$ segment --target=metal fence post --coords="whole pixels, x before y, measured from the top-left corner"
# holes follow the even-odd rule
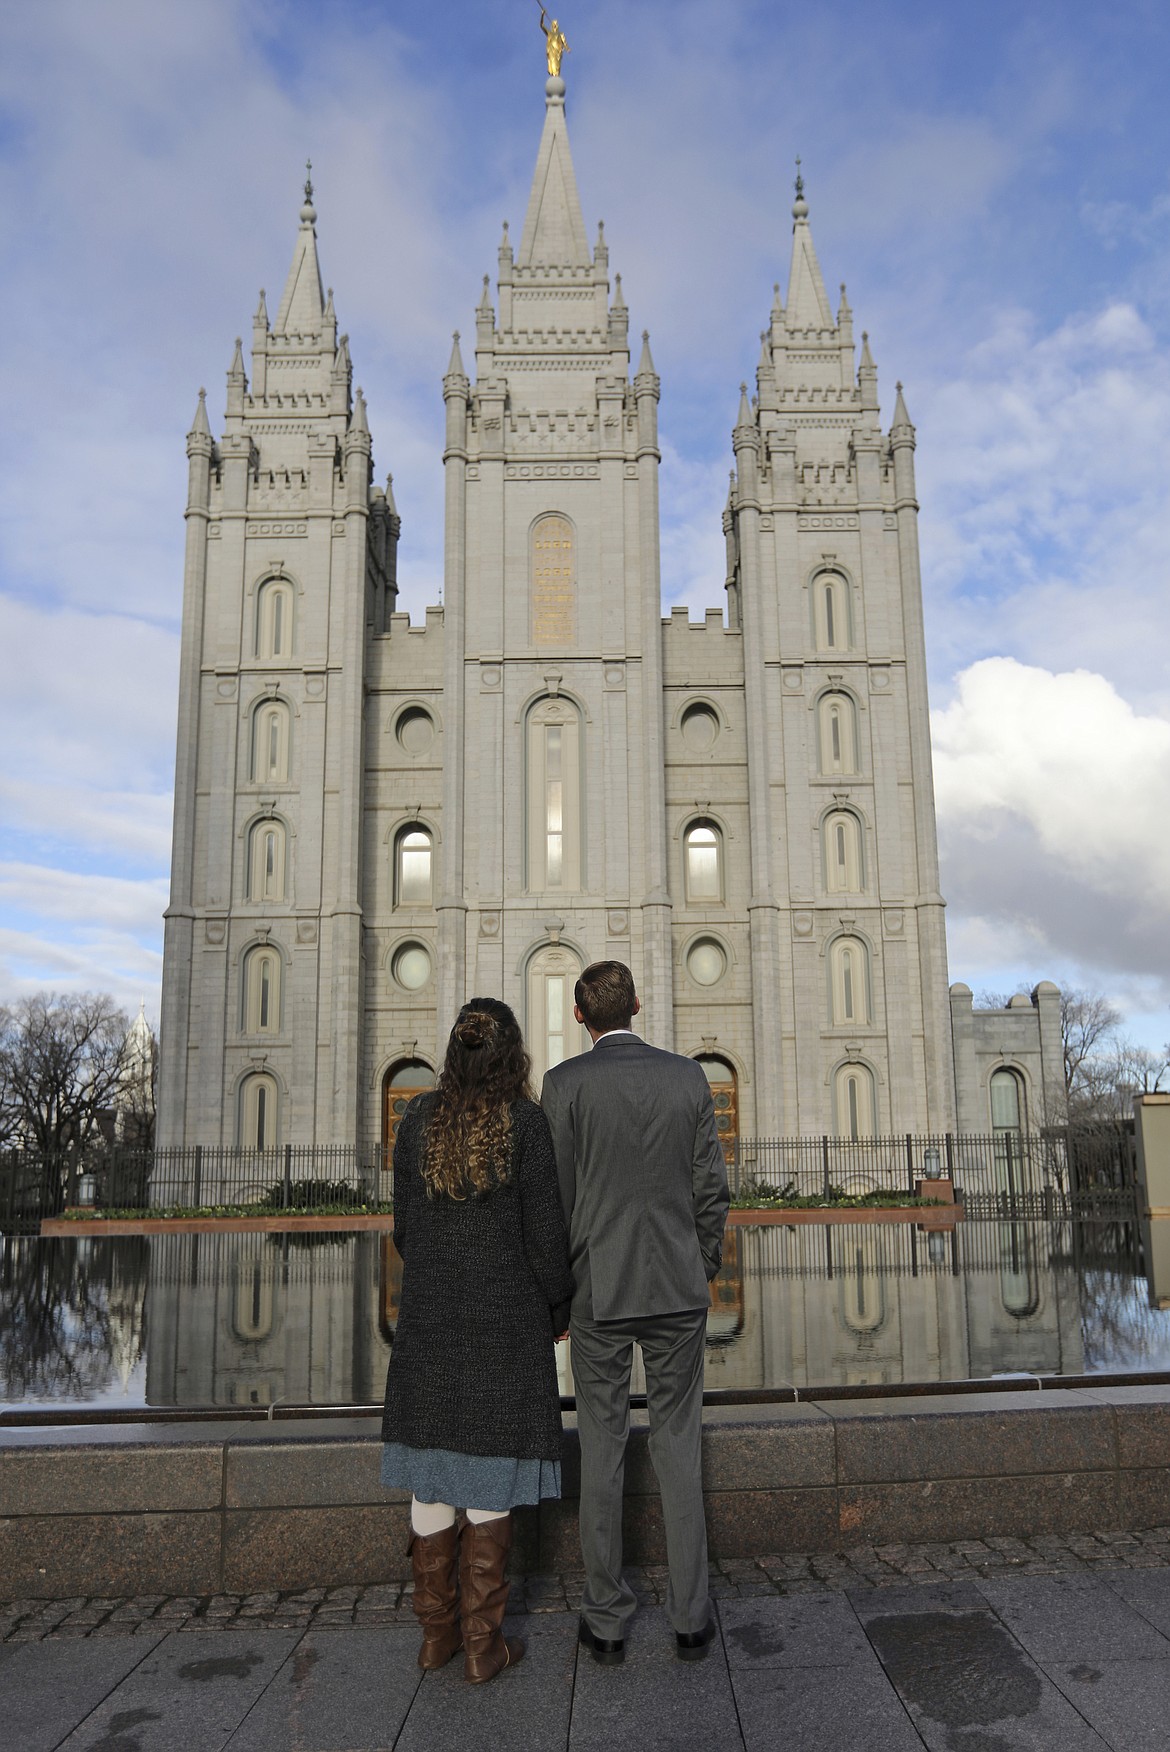
[[[915,1173],[913,1143],[912,1133],[907,1132],[905,1136],[905,1146],[907,1173],[907,1185],[909,1194],[913,1196],[915,1188]]]
[[[203,1161],[203,1145],[196,1145],[194,1149],[193,1196],[193,1203],[196,1208],[200,1207],[202,1203]]]
[[[827,1134],[822,1134],[822,1160],[823,1196],[827,1201],[831,1196],[829,1138]]]
[[[283,1155],[283,1207],[287,1209],[291,1203],[291,1180],[292,1148],[291,1143],[285,1143]]]

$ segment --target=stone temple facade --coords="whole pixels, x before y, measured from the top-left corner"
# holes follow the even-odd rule
[[[458,1004],[474,993],[501,994],[520,1014],[537,1072],[588,1044],[572,1017],[572,980],[587,961],[612,955],[634,966],[648,1039],[705,1060],[727,1137],[973,1132],[1045,1118],[1059,1083],[1059,997],[1047,984],[1006,1012],[975,1013],[967,987],[949,988],[931,769],[914,467],[915,434],[899,387],[890,427],[881,425],[876,367],[845,299],[829,304],[798,179],[787,293],[777,286],[751,395],[740,392],[726,512],[725,606],[661,616],[658,381],[647,336],[635,343],[603,230],[589,243],[570,154],[562,79],[553,77],[522,236],[500,242],[495,299],[485,276],[470,371],[457,336],[445,377],[445,601],[418,626],[396,610],[397,506],[373,480],[367,411],[320,275],[310,184],[285,290],[273,320],[262,296],[253,323],[250,381],[237,344],[221,436],[213,436],[202,394],[187,445],[190,460],[172,895],[166,925],[159,1143],[359,1145],[388,1139],[404,1095],[430,1082]]]

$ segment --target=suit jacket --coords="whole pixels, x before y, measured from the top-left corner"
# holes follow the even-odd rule
[[[698,1062],[653,1047],[629,1032],[601,1037],[592,1050],[552,1068],[543,1082],[542,1103],[552,1131],[576,1290],[572,1310],[577,1316],[602,1320],[666,1314],[707,1306],[707,1282],[718,1272],[729,1196],[725,1165],[707,1077]]]

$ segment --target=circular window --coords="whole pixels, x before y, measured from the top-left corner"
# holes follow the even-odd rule
[[[719,732],[720,727],[718,717],[710,707],[704,704],[696,704],[686,708],[681,721],[681,730],[684,742],[694,751],[701,752],[711,748]]]
[[[695,942],[687,952],[686,961],[687,971],[696,984],[706,987],[713,986],[723,977],[727,969],[727,956],[721,945],[713,939],[703,938]]]
[[[435,731],[434,721],[426,710],[420,707],[409,707],[400,714],[396,726],[396,737],[402,748],[409,754],[420,755],[429,749],[434,739]]]
[[[427,984],[431,974],[431,956],[426,947],[419,943],[403,944],[396,952],[391,963],[392,975],[396,982],[407,991],[418,991]]]

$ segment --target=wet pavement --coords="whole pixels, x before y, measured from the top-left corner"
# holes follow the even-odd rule
[[[828,1556],[783,1557],[715,1566],[711,1577],[719,1633],[705,1663],[679,1663],[663,1607],[661,1569],[630,1572],[640,1600],[621,1668],[598,1667],[576,1641],[580,1576],[529,1576],[514,1583],[512,1629],[529,1643],[525,1661],[484,1688],[464,1684],[458,1659],[440,1673],[421,1675],[408,1590],[395,1585],[202,1600],[13,1602],[0,1606],[0,1744],[17,1752],[214,1752],[288,1752],[430,1752],[434,1748],[511,1752],[764,1752],[782,1746],[797,1752],[999,1752],[1164,1751],[1170,1743],[1170,1529],[1145,1533],[854,1549]]]

